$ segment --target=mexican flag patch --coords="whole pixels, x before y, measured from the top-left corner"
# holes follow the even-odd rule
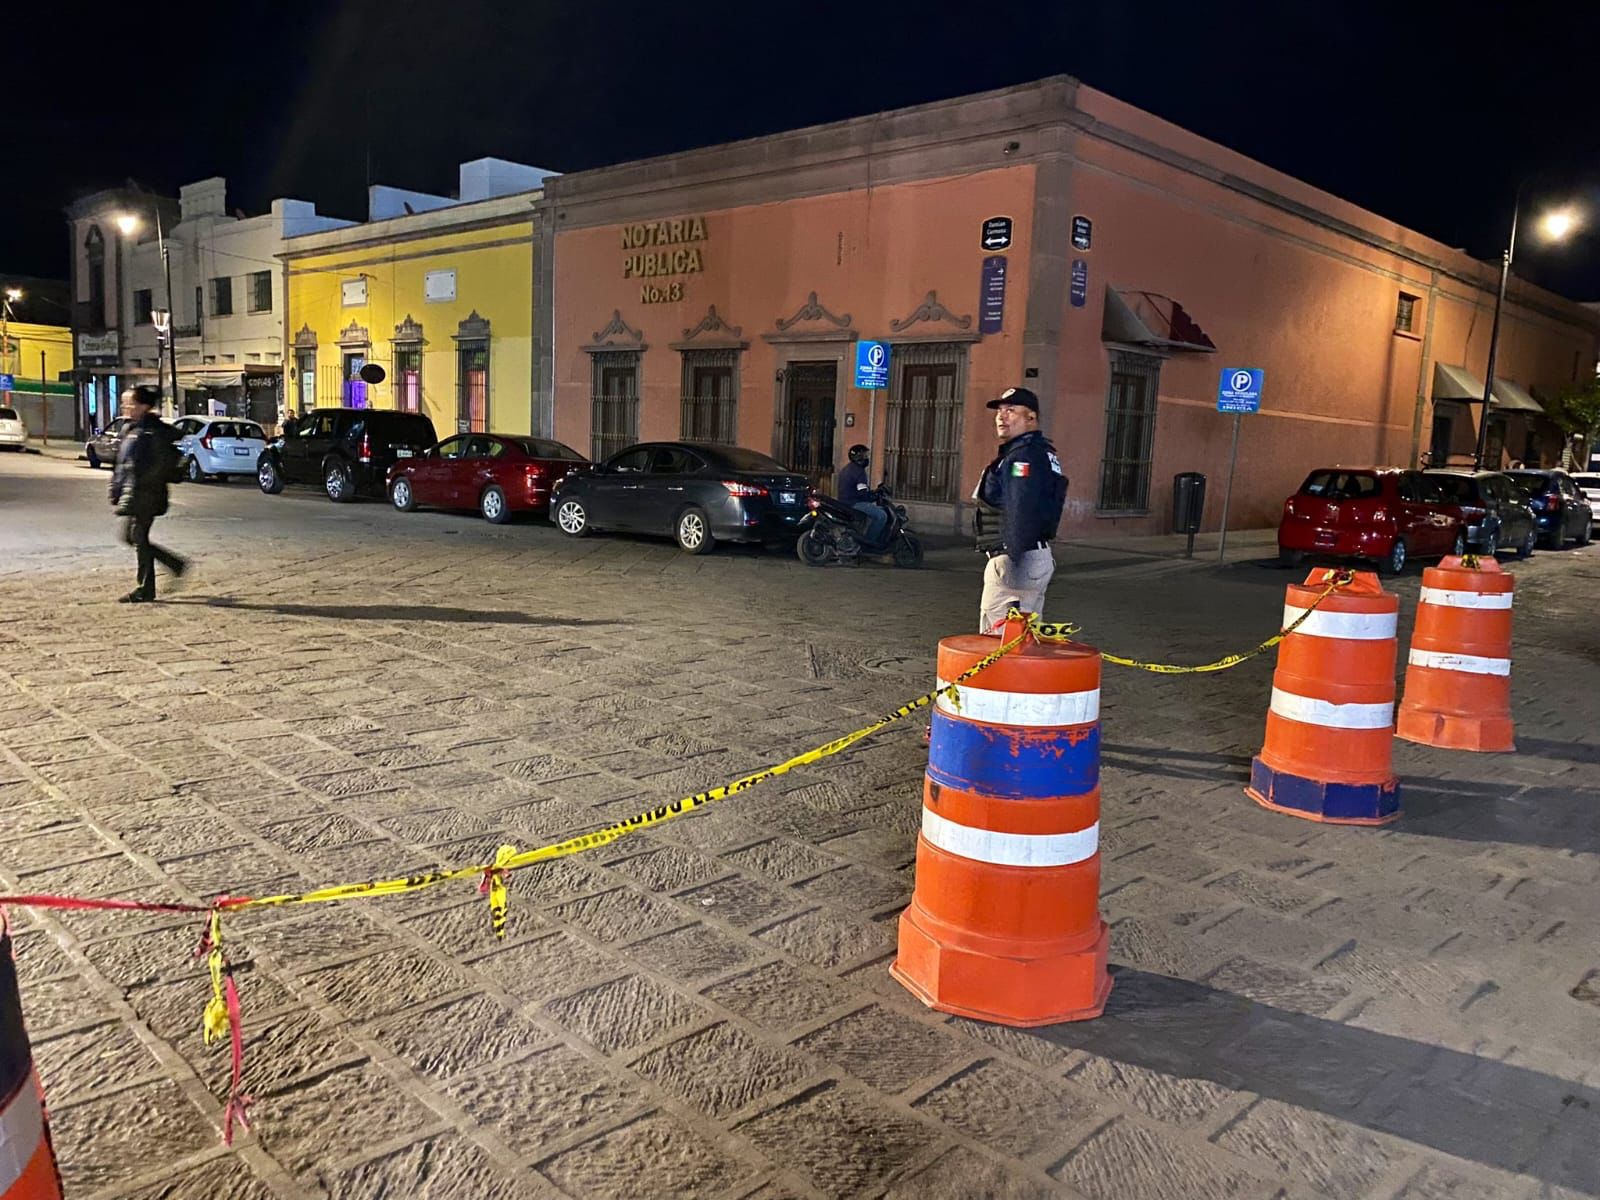
[[[1029,475],[1030,471],[1030,464],[1023,461],[1019,461],[1012,464],[1011,473],[1014,477],[1025,477]]]

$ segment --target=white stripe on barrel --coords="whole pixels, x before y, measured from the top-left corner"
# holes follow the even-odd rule
[[[1393,724],[1393,702],[1341,704],[1299,695],[1274,687],[1272,691],[1270,710],[1281,717],[1302,723],[1332,728],[1360,730],[1385,728]]]
[[[1060,727],[1086,724],[1099,720],[1099,690],[1063,693],[1018,693],[958,685],[959,706],[942,690],[936,700],[939,711],[984,723],[1028,727]],[[950,687],[949,681],[938,679],[939,689]]]
[[[1446,589],[1422,586],[1418,602],[1448,607],[1493,610],[1510,610],[1513,606],[1513,594],[1509,592],[1496,593]]]
[[[1510,676],[1511,664],[1510,659],[1431,651],[1413,648],[1409,651],[1408,662],[1413,666],[1483,675]]]
[[[922,836],[932,845],[951,854],[985,863],[1021,867],[1059,867],[1085,861],[1098,852],[1098,822],[1082,830],[1056,834],[1022,834],[998,832],[959,824],[923,807]]]
[[[1355,640],[1390,640],[1396,637],[1398,611],[1376,613],[1348,612],[1319,609],[1312,610],[1287,604],[1284,608],[1282,628],[1286,629],[1309,612],[1309,617],[1292,632],[1297,635]]]
[[[43,1115],[34,1078],[31,1070],[8,1107],[0,1117],[0,1193],[7,1192],[28,1167],[43,1137]]]

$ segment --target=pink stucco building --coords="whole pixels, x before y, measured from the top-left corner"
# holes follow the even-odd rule
[[[995,439],[983,403],[1011,384],[1034,388],[1072,481],[1064,532],[1114,529],[1140,534],[1169,528],[1172,475],[1198,469],[1214,481],[1206,527],[1217,527],[1232,421],[1215,410],[1220,371],[1251,366],[1266,372],[1261,413],[1245,418],[1231,525],[1268,525],[1308,469],[1321,464],[1403,464],[1472,452],[1497,269],[1066,78],[553,179],[547,185],[548,367],[555,436],[599,455],[637,439],[710,438],[768,451],[826,484],[852,442],[872,444],[875,466],[930,527],[956,527]],[[1595,372],[1600,320],[1593,310],[1514,280],[1502,329],[1490,456],[1553,462],[1562,446],[1537,401]],[[889,343],[889,387],[879,392],[855,388],[856,343],[864,339]]]

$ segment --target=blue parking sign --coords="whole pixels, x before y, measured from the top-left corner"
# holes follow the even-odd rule
[[[888,387],[890,350],[886,343],[877,341],[858,341],[857,346],[856,371],[856,387],[863,389],[883,389]]]
[[[1221,371],[1218,391],[1217,408],[1220,413],[1254,413],[1259,411],[1264,374],[1264,370],[1249,368],[1232,368]]]
[[[0,391],[11,391],[15,389],[15,383],[14,376],[10,374],[0,374]]]

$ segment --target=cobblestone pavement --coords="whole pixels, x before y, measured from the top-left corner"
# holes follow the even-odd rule
[[[199,1037],[207,984],[191,956],[199,928],[184,917],[13,913],[24,1001],[70,1197],[81,1200],[558,1196],[1231,1197],[1563,1197],[1600,1195],[1600,784],[1596,552],[1566,551],[1517,564],[1516,756],[1467,756],[1396,744],[1407,815],[1385,831],[1318,826],[1258,810],[1239,790],[1262,730],[1271,660],[1210,678],[1108,673],[1104,696],[1103,881],[1117,985],[1100,1020],[1021,1032],[927,1012],[888,978],[896,916],[908,900],[925,752],[918,720],[855,750],[611,847],[513,876],[508,940],[490,938],[486,905],[469,882],[380,901],[244,915],[229,923],[244,1001],[253,1131],[227,1150],[218,1143],[228,1055]],[[258,495],[248,484],[183,489],[157,536],[201,557],[195,585],[156,607],[110,604],[130,583],[131,552],[111,542],[100,486],[83,465],[40,459],[0,463],[0,881],[6,889],[198,901],[222,889],[255,894],[484,859],[503,840],[529,846],[689,793],[856,727],[930,685],[934,642],[973,623],[979,571],[969,551],[937,549],[923,572],[808,570],[792,559],[731,548],[693,559],[660,542],[562,539],[551,528]],[[1290,572],[1066,548],[1048,615],[1082,621],[1085,639],[1118,652],[1190,662],[1254,643],[1273,629]],[[1399,580],[1406,629],[1419,579]]]

